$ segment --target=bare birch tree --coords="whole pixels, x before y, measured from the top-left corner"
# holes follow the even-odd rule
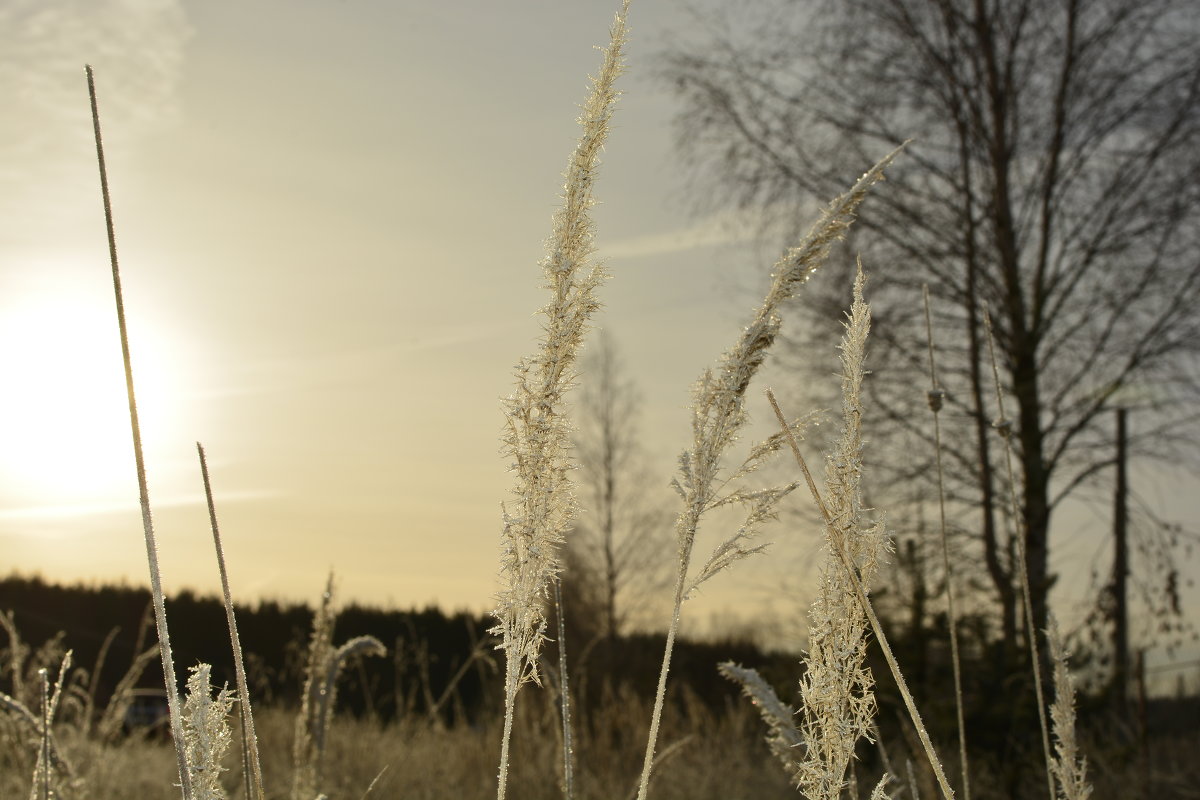
[[[1002,631],[1008,655],[1015,654],[1019,613],[1013,542],[1003,516],[1008,489],[996,473],[1004,444],[993,430],[994,400],[981,323],[985,310],[994,318],[1002,379],[1017,411],[1000,429],[1011,433],[1036,628],[1045,628],[1052,512],[1068,497],[1113,466],[1113,407],[1136,407],[1140,422],[1130,452],[1180,458],[1195,441],[1196,357],[1200,344],[1200,14],[1200,3],[1182,0],[839,0],[815,3],[775,0],[712,22],[704,41],[673,44],[662,65],[683,103],[679,124],[681,145],[698,175],[715,173],[719,189],[705,196],[785,215],[847,181],[839,169],[913,136],[909,156],[894,167],[876,205],[861,215],[871,260],[880,266],[876,287],[878,370],[874,400],[904,436],[931,437],[920,378],[924,340],[920,293],[924,281],[934,294],[946,397],[947,469],[1003,611]],[[921,480],[924,466],[909,447],[891,465],[895,474]]]
[[[576,412],[575,454],[579,469],[579,494],[582,507],[570,543],[571,592],[589,607],[589,616],[599,616],[598,635],[610,644],[639,620],[646,621],[646,603],[669,583],[673,554],[670,537],[672,518],[662,501],[655,503],[653,491],[660,489],[665,496],[666,481],[649,479],[646,453],[640,434],[638,416],[640,401],[636,386],[625,376],[616,347],[608,333],[601,331],[581,360],[582,385]]]

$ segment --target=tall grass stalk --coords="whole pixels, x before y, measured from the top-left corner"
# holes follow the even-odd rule
[[[552,298],[545,308],[544,334],[538,353],[518,364],[516,392],[506,403],[505,452],[514,459],[516,501],[504,510],[501,587],[495,615],[506,663],[504,697],[505,711],[498,776],[498,800],[506,795],[510,747],[517,692],[524,683],[537,680],[538,659],[546,628],[546,611],[550,586],[558,571],[558,549],[575,513],[570,471],[570,427],[562,397],[572,387],[577,354],[598,303],[595,293],[607,274],[594,259],[591,207],[595,204],[593,185],[618,93],[614,83],[623,70],[623,47],[626,41],[629,0],[624,0],[611,28],[610,40],[578,122],[583,130],[567,166],[562,207],[556,214],[542,266]]]
[[[562,731],[563,763],[563,790],[565,800],[574,800],[574,761],[575,757],[572,728],[570,682],[569,684],[566,642],[566,629],[560,579],[556,577],[554,583],[554,601],[557,623],[557,648],[559,660],[559,676]]]
[[[938,382],[928,286],[922,285],[929,358],[930,390],[928,396],[930,408],[933,413],[940,528],[940,538],[947,593],[948,616],[959,744],[959,753],[963,800],[970,800],[969,768],[963,698],[960,654],[958,636],[954,581],[949,556],[940,420],[939,414],[944,400],[944,392]]]
[[[864,279],[860,264],[854,286],[854,299],[842,344],[842,433],[827,458],[826,472],[825,535],[828,554],[820,575],[820,590],[810,612],[809,646],[800,687],[802,701],[800,730],[805,746],[798,772],[798,785],[807,800],[838,800],[844,788],[848,769],[853,783],[852,761],[858,740],[868,735],[876,707],[871,673],[865,662],[867,635],[866,607],[856,602],[852,581],[865,592],[878,568],[878,560],[888,547],[888,535],[881,521],[869,521],[862,499],[862,474],[861,393],[870,313],[862,294]],[[789,427],[772,392],[768,397],[784,431]]]
[[[843,550],[837,554],[849,579],[850,588],[867,618],[899,690],[904,703],[946,800],[952,800],[955,796],[950,786],[927,731],[880,622],[872,606],[854,565]],[[809,487],[828,525],[832,517],[811,478],[797,444],[792,440],[793,452],[808,480]],[[776,407],[776,414],[781,416],[782,412]]]
[[[387,771],[390,765],[385,765],[379,772],[371,782],[361,796],[359,800],[365,800],[371,793]]]
[[[1012,422],[1008,420],[1005,413],[1003,393],[995,350],[993,329],[990,316],[985,310],[984,319],[996,395],[998,415],[994,425],[1003,438],[1011,507],[1011,512],[1017,545],[1018,567],[1022,592],[1026,630],[1026,637],[1030,653],[1036,701],[1042,739],[1048,794],[1050,800],[1055,798],[1054,760],[1051,754],[1050,734],[1047,719],[1037,635],[1034,619],[1027,561],[1024,519],[1019,507],[1015,474],[1012,461]]]
[[[190,778],[182,733],[181,706],[168,631],[164,597],[161,585],[157,548],[150,507],[140,427],[138,416],[127,328],[119,270],[110,193],[103,148],[93,70],[88,64],[85,69],[87,79],[105,221],[124,371],[141,511],[151,584],[170,719],[170,724],[176,751],[181,790],[184,800],[193,800]]]
[[[1063,641],[1054,615],[1050,613],[1047,637],[1054,666],[1053,670],[1055,698],[1050,710],[1055,738],[1056,757],[1052,768],[1057,779],[1061,800],[1087,800],[1093,790],[1086,776],[1086,759],[1079,754],[1076,738],[1075,694],[1074,683],[1068,664],[1069,654]]]
[[[17,701],[4,696],[5,704],[19,713],[23,710],[26,718],[39,733],[39,746],[29,800],[49,800],[59,796],[53,787],[56,773],[69,776],[72,770],[59,753],[52,730],[58,707],[62,698],[74,652],[68,650],[62,659],[53,692],[50,691],[49,670],[43,667],[37,671],[40,693],[40,720],[35,720],[32,714]]]
[[[637,799],[646,800],[673,650],[684,600],[701,583],[738,560],[764,549],[746,546],[760,523],[773,516],[777,501],[793,489],[793,485],[752,492],[738,490],[722,495],[721,490],[732,480],[753,471],[765,457],[783,445],[779,434],[751,451],[751,456],[729,476],[722,474],[725,456],[747,419],[744,405],[746,389],[764,361],[781,327],[780,308],[826,259],[834,243],[844,237],[869,189],[883,178],[883,170],[901,151],[903,144],[866,172],[849,191],[834,200],[798,245],[792,248],[773,266],[771,286],[751,321],[732,348],[723,355],[716,369],[705,370],[693,391],[692,413],[693,447],[679,456],[680,476],[671,482],[684,503],[675,523],[678,554],[672,616],[668,630]],[[695,537],[703,515],[715,508],[737,502],[749,507],[746,522],[736,534],[719,546],[693,580],[688,578]],[[789,433],[795,427],[785,422]]]
[[[54,768],[65,774],[71,774],[72,770],[59,750],[54,737],[52,724],[48,729],[43,723],[40,713],[36,714],[17,698],[0,692],[0,707],[23,726],[33,732],[39,743],[39,759],[41,758],[42,744],[44,736],[48,748],[49,762]],[[40,767],[35,765],[32,787],[36,789],[40,774]]]
[[[333,635],[337,613],[334,609],[334,577],[330,573],[320,607],[315,614],[305,668],[305,680],[299,713],[294,727],[292,800],[311,800],[323,796],[320,791],[324,778],[324,767],[329,728],[336,706],[338,681],[345,666],[361,656],[386,656],[386,649],[377,638],[367,635],[355,637],[334,648]]]
[[[41,687],[41,739],[33,789],[31,794],[34,799],[50,800],[50,785],[51,779],[50,756],[50,728],[52,716],[50,712],[50,701],[48,683],[48,671],[44,667],[38,671]]]
[[[244,775],[247,782],[247,798],[256,797],[263,800],[264,794],[261,765],[241,646],[231,594],[211,483],[205,451],[201,443],[196,442],[216,555],[222,586],[222,592],[232,648],[238,692],[238,707],[241,724],[241,740],[245,766]]]
[[[332,641],[335,615],[333,610],[334,576],[330,573],[321,603],[314,615],[305,668],[305,681],[301,697],[301,707],[296,719],[293,744],[293,765],[292,800],[314,800],[319,784],[319,763],[322,759],[323,735],[320,731],[321,721],[320,705],[325,666],[333,652]]]
[[[812,798],[836,798],[856,739],[868,731],[873,706],[869,671],[861,666],[866,642],[859,615],[864,615],[883,653],[946,800],[955,797],[894,654],[867,594],[886,535],[882,521],[863,531],[865,512],[861,493],[862,419],[861,386],[865,371],[865,346],[870,324],[870,310],[863,298],[864,277],[860,260],[854,287],[854,298],[842,346],[843,433],[827,460],[827,499],[823,501],[775,395],[767,390],[770,403],[825,521],[827,543],[833,564],[822,575],[822,590],[812,614],[814,625],[806,674],[801,688],[804,704],[805,724],[802,729],[809,748],[803,768],[811,787],[805,794]],[[858,609],[852,609],[846,599],[857,600]]]

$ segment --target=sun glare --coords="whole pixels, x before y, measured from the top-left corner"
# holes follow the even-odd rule
[[[3,495],[37,505],[72,505],[128,495],[135,482],[127,400],[119,338],[111,299],[106,306],[92,299],[73,298],[68,294],[29,299],[0,311],[0,375],[4,376],[0,397],[0,476],[4,480]],[[170,365],[156,346],[155,332],[139,321],[131,320],[132,353],[143,438],[147,443],[166,428],[172,385]]]

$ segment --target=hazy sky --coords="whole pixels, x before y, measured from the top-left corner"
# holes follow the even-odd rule
[[[343,597],[385,603],[489,608],[495,585],[501,505],[512,485],[499,450],[500,400],[512,388],[512,366],[535,346],[542,295],[538,263],[576,131],[574,120],[617,3],[604,0],[423,3],[376,0],[255,0],[239,3],[162,0],[8,0],[0,12],[0,316],[0,550],[7,568],[58,578],[144,580],[145,565],[83,68],[95,66],[164,582],[211,591],[218,585],[193,442],[207,448],[235,595],[314,599],[331,567],[338,571]],[[690,215],[680,163],[672,148],[673,97],[651,77],[655,51],[696,24],[682,0],[634,2],[628,73],[599,182],[598,245],[612,273],[598,324],[612,333],[646,402],[641,421],[664,483],[689,431],[686,407],[691,381],[732,341],[752,304],[749,267],[762,253],[731,225]],[[708,614],[737,598],[761,605],[811,553],[812,539],[780,526],[771,537],[789,541],[769,561],[718,579],[694,613]],[[1083,515],[1054,556],[1059,564],[1092,558],[1096,520]],[[799,612],[802,599],[776,604],[780,613]],[[830,372],[834,369],[836,330],[830,330]]]
[[[347,598],[483,608],[495,589],[500,507],[511,483],[499,454],[500,400],[512,387],[512,365],[535,346],[542,295],[538,263],[576,130],[574,122],[616,5],[608,2],[424,3],[362,2],[79,2],[8,3],[0,13],[0,94],[6,107],[0,150],[3,213],[0,315],[5,392],[0,531],[10,566],[54,578],[126,576],[140,582],[145,570],[83,67],[95,66],[165,583],[210,588],[216,586],[193,442],[207,446],[236,592],[311,598],[334,566]],[[662,452],[662,483],[687,431],[687,387],[731,339],[750,298],[731,305],[732,277],[719,254],[729,229],[689,217],[670,143],[671,97],[648,78],[650,56],[669,30],[691,19],[680,2],[656,2],[634,9],[628,75],[601,178],[598,241],[613,274],[599,323],[613,333],[648,401],[643,423]]]

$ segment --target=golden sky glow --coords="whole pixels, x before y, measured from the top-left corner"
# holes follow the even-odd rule
[[[56,578],[141,578],[144,573],[128,430],[82,64],[95,66],[155,515],[167,586],[215,587],[193,441],[206,443],[237,593],[309,597],[334,566],[348,598],[485,608],[495,589],[500,506],[511,483],[499,454],[500,400],[512,386],[511,367],[537,340],[541,249],[575,132],[574,119],[614,10],[605,3],[432,4],[401,9],[390,3],[77,3],[10,4],[0,15],[0,92],[15,111],[0,140],[0,167],[6,179],[4,238],[0,361],[13,389],[5,396],[0,529],[12,567]],[[688,386],[738,329],[728,290],[739,283],[718,257],[721,244],[740,238],[732,226],[688,218],[671,158],[669,97],[645,77],[650,54],[683,9],[670,2],[639,11],[618,118],[601,176],[598,242],[614,274],[599,323],[613,332],[648,400],[643,422],[666,480],[687,431]]]

